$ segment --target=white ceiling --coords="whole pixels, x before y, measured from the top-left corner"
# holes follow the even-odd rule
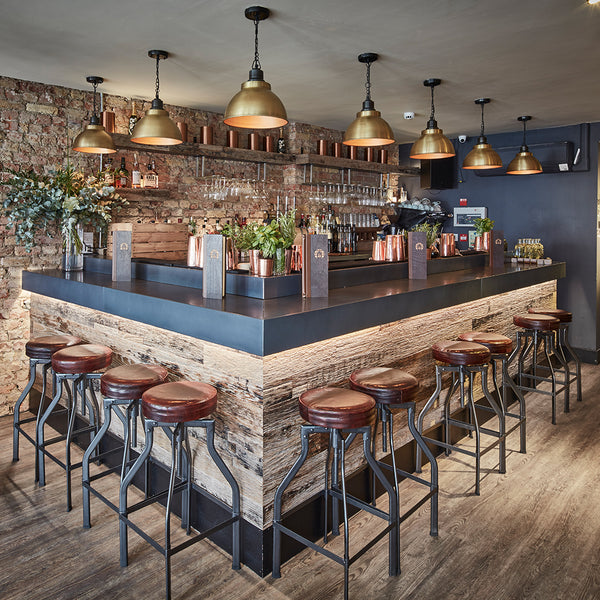
[[[355,60],[360,52],[373,51],[382,55],[372,68],[372,96],[378,109],[394,129],[398,142],[415,139],[429,117],[429,90],[422,85],[423,78],[440,77],[444,82],[436,91],[436,117],[447,135],[478,135],[481,112],[472,100],[485,95],[493,99],[486,109],[486,133],[520,130],[516,116],[532,114],[531,129],[599,120],[600,78],[597,71],[600,57],[600,5],[589,6],[585,0],[272,0],[265,0],[273,15],[260,25],[260,52],[265,78],[283,101],[292,120],[343,129],[352,121],[364,98],[365,67]],[[251,1],[247,0],[2,0],[0,27],[0,75],[86,89],[85,75],[102,75],[106,80],[100,91],[124,96],[151,99],[154,94],[154,64],[146,55],[150,48],[170,51],[170,60],[161,63],[161,98],[167,103],[223,112],[228,101],[247,77],[253,54],[253,25],[242,14]],[[416,112],[415,121],[403,120],[404,111]]]

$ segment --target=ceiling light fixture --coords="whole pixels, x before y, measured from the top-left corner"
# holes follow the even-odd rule
[[[270,10],[260,6],[252,6],[245,10],[245,17],[254,22],[255,32],[255,46],[254,59],[249,74],[249,79],[241,85],[241,90],[230,101],[226,109],[224,117],[224,123],[231,126],[252,129],[266,129],[282,127],[288,123],[286,111],[280,99],[271,90],[271,85],[264,80],[264,75],[261,67],[258,48],[258,26],[260,21],[267,19],[270,15]]]
[[[159,97],[159,64],[161,59],[165,60],[169,57],[168,52],[161,50],[150,50],[147,55],[156,61],[155,97],[152,101],[151,107],[139,121],[134,126],[131,139],[135,143],[151,145],[172,145],[181,144],[183,140],[180,132],[174,122],[170,119],[169,114],[164,108],[163,102]]]
[[[540,163],[530,152],[526,144],[526,125],[527,121],[531,120],[532,116],[520,116],[517,120],[523,122],[523,142],[519,151],[507,167],[507,174],[523,175],[528,174],[537,174],[542,172],[542,167]]]
[[[365,63],[367,67],[366,74],[366,98],[362,105],[362,110],[356,114],[356,118],[345,131],[344,135],[343,144],[351,146],[367,146],[369,147],[386,145],[394,143],[394,137],[393,132],[389,124],[381,117],[381,113],[375,109],[374,104],[371,98],[371,87],[370,74],[371,64],[378,59],[379,55],[375,53],[363,53],[358,56],[358,62]]]
[[[477,143],[464,159],[462,166],[463,169],[489,169],[502,167],[502,160],[496,151],[492,148],[484,134],[484,105],[490,102],[490,98],[480,98],[473,101],[481,107],[481,130]]]
[[[444,135],[442,130],[438,128],[435,118],[434,93],[434,88],[440,84],[442,80],[435,78],[431,78],[424,81],[423,85],[431,88],[431,115],[425,130],[422,131],[419,139],[413,144],[410,154],[410,158],[415,159],[436,159],[447,158],[455,155],[455,151],[452,142]]]
[[[103,83],[104,79],[98,76],[87,76],[85,80],[93,85],[93,111],[89,124],[84,129],[75,139],[73,145],[73,149],[80,152],[99,154],[106,154],[115,153],[116,151],[112,138],[106,131],[104,127],[101,123],[96,111],[97,85]]]

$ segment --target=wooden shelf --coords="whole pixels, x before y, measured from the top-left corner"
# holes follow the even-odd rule
[[[115,190],[118,194],[123,196],[130,201],[149,200],[154,199],[152,198],[160,199],[169,197],[171,192],[169,189],[123,188],[116,188]]]
[[[111,134],[116,148],[140,152],[159,153],[177,156],[205,157],[223,160],[257,163],[264,163],[286,165],[294,163],[295,159],[294,155],[235,148],[211,145],[187,143],[171,146],[155,146],[133,143],[127,134]]]
[[[301,154],[296,156],[296,164],[301,165],[311,165],[329,168],[346,169],[387,174],[399,174],[409,176],[416,176],[420,175],[420,168],[400,167],[399,165],[387,164],[327,156],[316,154]]]

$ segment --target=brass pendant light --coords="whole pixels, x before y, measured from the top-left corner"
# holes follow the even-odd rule
[[[99,154],[106,154],[115,153],[116,151],[112,138],[106,131],[104,127],[101,123],[96,111],[97,85],[103,83],[104,79],[98,76],[87,76],[85,80],[93,85],[93,113],[90,119],[90,124],[86,126],[82,132],[75,138],[73,145],[73,149],[80,152]]]
[[[161,59],[166,60],[168,57],[168,52],[161,50],[150,50],[147,55],[156,61],[155,97],[152,102],[151,107],[133,128],[131,140],[136,143],[151,145],[176,145],[182,143],[181,133],[175,124],[170,118],[168,113],[164,108],[163,102],[159,97],[159,63]]]
[[[519,151],[507,167],[507,174],[521,175],[530,174],[537,174],[543,171],[541,164],[530,152],[526,144],[526,125],[527,121],[531,120],[532,116],[520,116],[517,120],[523,122],[523,142]]]
[[[224,123],[230,126],[251,129],[266,129],[282,127],[288,123],[286,111],[281,101],[271,90],[270,84],[265,81],[259,58],[258,45],[258,26],[260,21],[267,19],[270,15],[269,9],[259,6],[252,6],[245,9],[245,17],[254,22],[255,32],[255,50],[254,59],[249,74],[249,79],[241,85],[241,90],[229,102],[224,115]]]
[[[463,169],[489,169],[502,167],[502,160],[496,151],[487,143],[487,139],[484,134],[484,105],[490,102],[490,98],[479,98],[473,102],[481,106],[481,130],[477,143],[464,159],[462,166]]]
[[[423,85],[431,88],[431,115],[425,130],[422,131],[419,139],[413,144],[410,154],[410,158],[415,159],[436,159],[447,158],[455,155],[455,151],[452,142],[444,135],[442,130],[438,128],[435,118],[434,93],[434,88],[440,84],[442,80],[435,78],[431,78],[424,81]]]
[[[351,146],[365,146],[370,147],[387,145],[394,143],[394,137],[392,129],[386,121],[381,118],[381,113],[374,108],[374,103],[371,98],[371,91],[370,72],[371,64],[378,59],[379,55],[375,53],[363,53],[358,56],[358,61],[367,65],[366,82],[366,98],[362,106],[362,110],[356,114],[356,118],[345,131],[344,135],[343,144]]]

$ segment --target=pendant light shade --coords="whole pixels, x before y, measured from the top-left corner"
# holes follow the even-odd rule
[[[151,50],[147,53],[149,57],[156,60],[156,72],[155,95],[151,107],[145,114],[136,124],[132,132],[131,140],[136,143],[151,145],[174,145],[182,143],[181,133],[175,124],[170,118],[168,113],[164,108],[163,102],[159,97],[159,63],[161,59],[168,59],[168,52],[160,50]]]
[[[442,80],[435,78],[431,78],[424,81],[423,85],[431,88],[431,115],[427,125],[426,129],[422,131],[419,139],[413,144],[410,154],[410,158],[415,159],[436,159],[447,158],[455,155],[454,147],[451,141],[444,135],[442,130],[438,128],[435,118],[434,93],[434,88],[440,84]]]
[[[523,123],[523,143],[518,153],[509,164],[507,168],[507,174],[522,175],[542,173],[543,169],[540,163],[530,152],[526,144],[526,125],[527,121],[531,120],[532,116],[521,116],[517,119]]]
[[[280,99],[271,90],[271,85],[264,80],[264,75],[261,67],[258,50],[258,26],[259,22],[268,18],[270,14],[269,9],[258,6],[254,6],[245,9],[245,17],[254,22],[255,30],[255,56],[249,74],[249,79],[241,85],[241,90],[231,100],[226,109],[224,117],[224,123],[231,126],[252,129],[266,129],[282,127],[288,123],[286,111]]]
[[[481,131],[477,143],[472,150],[468,153],[463,162],[462,169],[481,169],[502,168],[502,160],[496,151],[487,143],[487,139],[484,134],[484,105],[490,102],[490,98],[479,98],[473,102],[481,106]]]
[[[84,129],[75,139],[73,145],[73,149],[80,152],[98,154],[106,154],[115,153],[116,151],[112,138],[101,124],[96,111],[96,107],[97,85],[104,81],[102,77],[94,76],[88,76],[85,80],[93,85],[94,90],[93,105],[93,113],[89,124]]]
[[[387,145],[394,142],[394,137],[392,129],[386,121],[381,117],[381,113],[374,108],[374,103],[371,98],[370,91],[371,87],[370,78],[370,72],[371,64],[378,59],[378,54],[374,53],[363,53],[358,56],[358,61],[367,65],[366,86],[367,94],[362,106],[362,110],[356,114],[356,118],[345,131],[343,143],[350,146],[365,146],[370,147]]]

